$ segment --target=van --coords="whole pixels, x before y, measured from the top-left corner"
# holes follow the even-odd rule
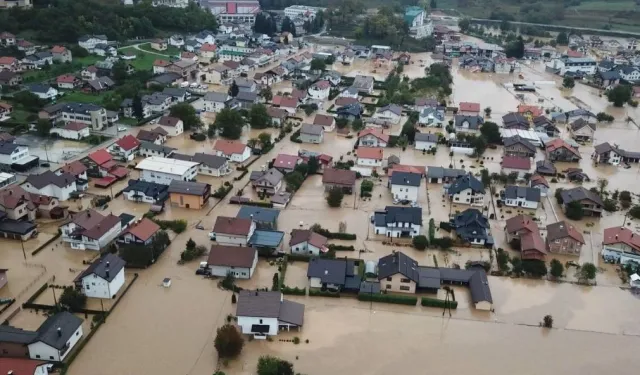
[[[180,85],[181,88],[184,88],[189,87],[189,82],[185,82],[187,81],[183,82]]]
[[[191,83],[189,87],[193,89],[198,88],[199,84],[198,86],[198,83],[194,82],[195,83]]]

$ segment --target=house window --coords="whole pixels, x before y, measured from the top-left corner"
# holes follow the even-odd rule
[[[37,357],[38,359],[42,357],[40,355],[36,355],[36,359]]]
[[[400,290],[406,291],[410,291],[410,287],[408,286],[400,286]]]
[[[52,356],[48,357],[52,360],[54,360],[54,357]]]
[[[387,284],[385,288],[387,289],[391,289],[391,285],[389,284]]]
[[[261,320],[260,318],[259,323],[262,324],[263,322],[262,318]]]
[[[388,281],[392,281],[392,277],[387,277],[386,280]]]
[[[401,283],[408,283],[411,281],[407,278],[401,278]]]

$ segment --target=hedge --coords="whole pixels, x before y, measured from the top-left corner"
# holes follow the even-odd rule
[[[249,174],[248,170],[244,170],[239,176],[235,177],[234,176],[234,181],[238,181],[242,179],[248,172]]]
[[[281,292],[286,295],[306,295],[306,288],[302,288],[294,287],[293,288],[282,285],[281,287],[280,285],[280,292]]]
[[[212,194],[212,197],[219,199],[223,199],[233,188],[233,185],[226,186],[222,185]],[[248,173],[245,170],[244,174]]]
[[[313,256],[306,255],[300,254],[294,254],[292,253],[287,255],[288,259],[288,261],[298,261],[309,262]]]
[[[346,233],[334,232],[330,232],[329,230],[322,228],[314,230],[314,231],[319,234],[323,235],[329,239],[352,240],[356,240],[356,234]]]
[[[45,283],[25,302],[27,303],[31,303],[41,294],[48,288],[49,284],[47,283]]]
[[[446,301],[427,297],[422,297],[421,300],[421,305],[423,306],[430,307],[445,308],[450,306],[450,308],[455,309],[456,309],[458,305],[458,301],[450,301],[447,303]]]
[[[411,305],[415,306],[417,302],[418,298],[410,296],[404,296],[388,294],[381,294],[360,293],[358,296],[358,300],[363,301],[369,301],[386,303],[407,305]]]
[[[273,203],[268,202],[251,201],[242,203],[243,205],[260,207],[267,208],[273,208]]]
[[[343,245],[329,244],[328,246],[329,250],[336,251],[355,251],[355,247],[352,245],[347,246]]]
[[[169,229],[176,233],[177,234],[179,234],[185,231],[187,227],[187,221],[185,220],[166,220],[152,219],[152,221],[153,221],[161,227],[161,229],[165,230]]]
[[[310,289],[309,292],[309,296],[315,296],[326,297],[339,298],[340,296],[339,292],[334,292],[318,290]]]
[[[44,249],[45,248],[50,244],[56,240],[61,236],[61,233],[58,232],[56,235],[44,243],[32,252],[31,255],[34,256]]]

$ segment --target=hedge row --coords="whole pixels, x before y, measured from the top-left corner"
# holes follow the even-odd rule
[[[421,304],[422,306],[444,308],[449,307],[452,309],[457,309],[458,304],[457,301],[447,301],[426,297],[422,297],[421,300]]]
[[[387,294],[381,294],[360,293],[358,296],[358,300],[363,301],[369,301],[387,303],[407,305],[411,305],[415,306],[417,302],[418,298],[413,296],[406,296]]]
[[[315,296],[326,297],[339,298],[340,296],[339,292],[334,292],[318,290],[310,289],[309,292],[309,296]]]
[[[242,179],[248,172],[249,174],[248,170],[246,170],[242,172],[239,176],[235,177],[234,176],[234,181],[238,181]]]
[[[56,235],[41,245],[30,254],[33,256],[34,256],[44,249],[45,248],[50,244],[56,240],[61,236],[61,233],[58,232]]]
[[[323,235],[329,239],[350,240],[356,240],[356,234],[348,233],[332,232],[326,229],[322,228],[316,230],[315,229],[316,233]]]
[[[25,302],[27,303],[31,303],[36,300],[39,295],[41,294],[48,288],[49,284],[47,283],[45,283]]]
[[[353,245],[345,246],[346,245],[329,244],[328,246],[329,250],[336,251],[355,251],[355,247]]]
[[[282,285],[280,288],[280,290],[283,294],[288,295],[306,295],[306,288],[302,288],[294,287],[293,288]]]
[[[298,261],[309,262],[312,258],[313,256],[306,255],[300,254],[296,254],[292,253],[287,255],[288,261]]]
[[[251,201],[242,203],[243,205],[260,207],[267,208],[273,208],[273,203],[268,202]]]

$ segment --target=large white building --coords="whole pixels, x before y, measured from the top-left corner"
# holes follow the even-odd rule
[[[431,35],[433,32],[433,25],[431,20],[426,16],[426,12],[423,8],[416,6],[410,6],[405,10],[404,19],[405,23],[409,26],[409,32],[412,37],[418,39],[424,38]]]
[[[204,0],[200,2],[204,8],[208,8],[218,19],[222,23],[230,22],[254,24],[256,16],[260,13],[261,9],[259,2],[255,0],[233,0],[229,1],[213,0]]]
[[[199,163],[190,161],[180,160],[153,156],[145,159],[138,164],[135,168],[140,170],[140,180],[144,181],[157,183],[165,185],[169,185],[172,180],[190,181],[195,180],[198,170]]]
[[[374,228],[375,234],[393,238],[404,237],[414,237],[420,234],[422,225],[422,209],[419,207],[408,207],[388,206],[382,211],[376,211],[373,216],[372,221]]]
[[[292,20],[296,18],[313,19],[316,17],[317,13],[323,11],[325,8],[314,7],[302,5],[293,5],[284,9],[284,15]]]
[[[51,171],[47,171],[38,175],[29,175],[22,186],[26,191],[42,195],[55,197],[62,201],[68,200],[73,192],[77,191],[76,180],[75,176],[67,173],[62,173],[59,175]]]
[[[125,261],[116,255],[108,252],[105,256],[97,259],[74,280],[77,289],[82,291],[87,297],[109,299],[114,298],[119,290],[125,285]]]
[[[549,68],[556,71],[559,75],[564,76],[567,72],[574,73],[582,73],[588,75],[594,75],[597,70],[597,63],[594,59],[587,57],[574,58],[566,57],[562,57],[564,58],[555,59],[546,65]]]
[[[243,334],[252,335],[257,339],[265,339],[269,336],[277,335],[280,330],[285,330],[289,331],[292,328],[298,328],[302,327],[304,318],[304,305],[283,299],[283,293],[274,291],[254,291],[244,290],[238,293],[238,299],[236,311],[237,323],[240,327]]]
[[[250,279],[254,272],[258,259],[258,254],[257,250],[251,247],[237,246],[231,246],[213,245],[210,250],[207,265],[212,276],[224,277],[228,274],[232,274],[236,279]]]

